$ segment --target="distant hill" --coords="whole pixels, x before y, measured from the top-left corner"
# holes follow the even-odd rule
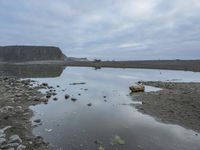
[[[0,61],[5,62],[19,62],[36,61],[47,61],[56,60],[63,61],[67,59],[67,58],[58,47],[48,46],[0,46]]]

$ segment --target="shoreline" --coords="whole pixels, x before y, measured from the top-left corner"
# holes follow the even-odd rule
[[[0,102],[0,123],[1,121],[0,128],[0,149],[18,148],[25,149],[33,149],[44,150],[48,149],[48,143],[44,142],[42,137],[32,135],[32,130],[35,126],[32,126],[31,120],[30,120],[33,115],[32,111],[29,107],[33,105],[36,105],[41,103],[45,103],[49,100],[44,98],[44,94],[43,94],[37,90],[44,88],[43,86],[39,85],[33,87],[33,84],[36,82],[32,80],[20,80],[19,78],[11,77],[0,77],[0,95],[1,93]],[[13,135],[15,137],[12,143],[10,139]]]
[[[200,95],[200,83],[178,83],[170,82],[151,81],[147,82],[142,82],[146,85],[152,86],[155,87],[162,88],[162,91],[152,92],[138,93],[134,94],[136,100],[141,101],[143,105],[137,105],[136,108],[141,112],[145,114],[147,114],[154,117],[159,121],[166,123],[179,125],[188,129],[191,129],[195,131],[200,132],[200,103],[199,99]]]
[[[0,62],[0,65],[37,65],[35,64],[42,65],[62,65],[68,67],[66,66],[81,67],[93,67],[97,69],[104,68],[102,67],[117,68],[133,68],[152,69],[157,69],[176,70],[180,70],[189,71],[200,72],[200,60],[158,60],[130,61],[101,61],[97,62],[93,61],[54,61],[48,60],[50,61],[41,61],[21,62]]]

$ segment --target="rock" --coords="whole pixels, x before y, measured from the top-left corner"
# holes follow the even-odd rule
[[[5,138],[6,135],[4,133],[0,133],[0,138]]]
[[[67,93],[65,96],[65,99],[69,99],[70,97]]]
[[[19,143],[11,143],[7,144],[7,147],[15,147],[19,146]]]
[[[57,95],[57,93],[53,92],[55,93],[52,93],[53,96]]]
[[[39,123],[41,122],[41,119],[38,119],[34,120],[34,122]]]
[[[40,99],[39,98],[35,98],[34,101],[40,101]]]
[[[84,82],[80,82],[78,83],[70,83],[70,85],[76,85],[83,84],[87,84]]]
[[[12,135],[9,139],[9,143],[16,143],[14,142],[22,143],[22,142],[21,138],[17,135]]]
[[[2,129],[5,133],[5,131],[11,128],[11,126],[7,126]]]
[[[128,88],[132,91],[130,92],[144,92],[145,91],[145,87],[144,84],[140,83],[136,85],[134,85]]]
[[[10,111],[13,111],[14,109],[14,107],[10,106],[6,106],[0,109],[1,114],[2,113],[6,113]]]
[[[45,98],[41,100],[44,102],[45,103],[49,102],[48,101],[48,99]]]
[[[57,101],[59,99],[55,97],[55,98],[52,99],[55,101]]]
[[[10,148],[7,150],[16,150],[14,148]]]
[[[105,150],[103,146],[101,144],[98,148],[98,150]]]
[[[26,146],[25,146],[21,144],[21,146],[20,144],[17,148],[17,150],[22,150],[26,149]]]
[[[17,97],[21,97],[23,95],[20,93],[15,95]]]
[[[47,93],[46,98],[50,98],[51,96],[51,94],[49,93]]]
[[[92,106],[92,103],[90,103],[86,105],[91,106]]]
[[[4,138],[0,138],[0,145],[4,144],[6,141],[6,139]]]
[[[42,83],[42,86],[48,86],[48,83]]]
[[[4,120],[8,120],[10,116],[8,115],[7,115],[3,117]]]
[[[72,101],[76,101],[78,99],[74,98],[71,98]]]
[[[114,145],[124,145],[125,143],[126,142],[122,139],[121,138],[120,136],[116,136],[112,139],[111,144]]]

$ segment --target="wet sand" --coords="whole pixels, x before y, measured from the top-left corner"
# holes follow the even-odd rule
[[[155,92],[153,92],[139,93],[135,95],[137,100],[142,101],[142,105],[138,105],[137,108],[140,112],[156,117],[159,120],[165,123],[176,124],[195,131],[200,132],[200,83],[176,83],[168,82],[170,83],[161,82],[157,81],[159,82],[144,82],[145,86],[146,85],[162,88],[163,90]]]

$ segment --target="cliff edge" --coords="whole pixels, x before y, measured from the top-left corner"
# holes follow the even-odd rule
[[[19,62],[36,61],[49,61],[56,60],[63,61],[67,58],[58,47],[48,46],[0,46],[0,61],[3,62]]]

